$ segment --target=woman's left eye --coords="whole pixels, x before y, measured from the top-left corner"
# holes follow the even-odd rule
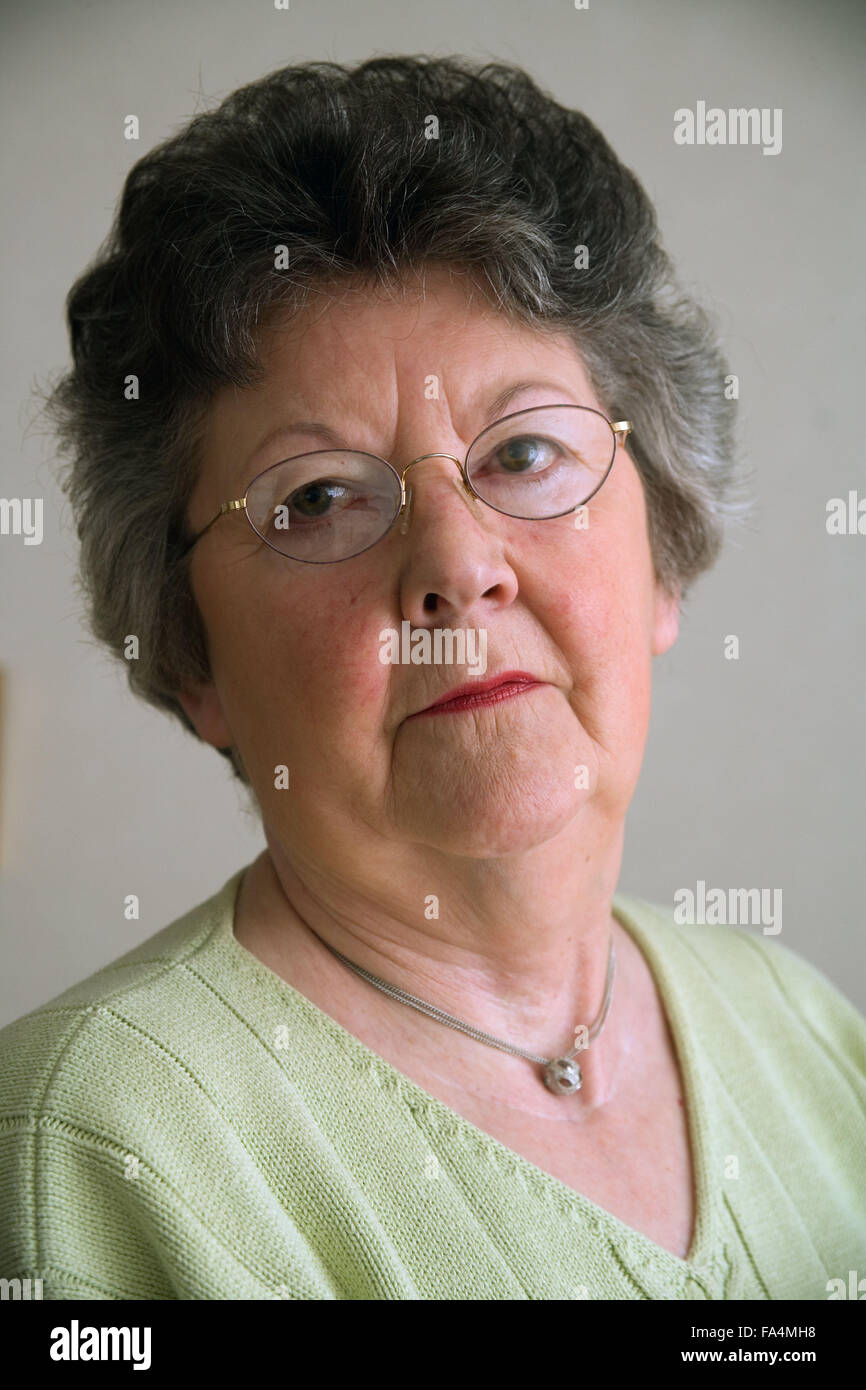
[[[507,472],[520,473],[543,467],[552,460],[554,452],[550,442],[536,437],[518,437],[509,440],[495,452],[494,458]]]

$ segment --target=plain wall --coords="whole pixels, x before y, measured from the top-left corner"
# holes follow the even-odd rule
[[[581,12],[567,0],[416,4],[398,0],[291,0],[290,9],[224,0],[27,4],[3,8],[2,159],[3,215],[2,496],[44,498],[44,540],[37,547],[0,535],[4,711],[0,781],[1,1025],[136,945],[214,891],[263,848],[263,836],[223,758],[128,693],[123,672],[88,637],[75,584],[77,548],[69,506],[57,483],[55,446],[33,407],[32,389],[67,364],[64,295],[106,235],[125,173],[147,149],[239,85],[290,62],[403,53],[459,54],[518,62],[562,103],[584,109],[646,186],[684,284],[715,312],[740,393],[740,437],[756,503],[752,519],[731,535],[722,560],[691,592],[675,649],[656,661],[652,724],[640,786],[630,811],[620,889],[669,905],[682,886],[782,889],[782,942],[816,964],[866,1012],[861,898],[864,845],[864,536],[827,534],[826,502],[855,488],[866,497],[860,412],[864,380],[862,303],[864,71],[862,10],[855,2],[594,0]],[[673,140],[674,111],[704,100],[708,106],[783,109],[783,150],[773,157],[756,146],[679,146]],[[141,140],[123,139],[123,118],[139,115]],[[141,917],[125,920],[124,898],[140,897]],[[724,659],[725,637],[739,637],[739,660]]]

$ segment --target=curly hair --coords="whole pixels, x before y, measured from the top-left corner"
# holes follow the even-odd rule
[[[199,445],[209,401],[227,383],[244,388],[262,379],[258,352],[263,327],[275,313],[297,313],[321,286],[348,275],[395,287],[404,273],[434,262],[470,270],[498,310],[522,323],[571,333],[605,412],[633,421],[630,449],[643,482],[656,578],[681,596],[718,555],[725,520],[737,513],[733,405],[723,389],[727,368],[708,312],[677,286],[648,195],[587,116],[559,104],[515,65],[416,55],[375,58],[352,67],[324,61],[285,67],[239,89],[146,154],[130,169],[107,240],[66,298],[73,366],[53,387],[45,405],[69,464],[60,482],[71,502],[81,549],[79,575],[93,634],[121,660],[130,633],[139,636],[139,659],[124,662],[132,691],[196,731],[175,696],[186,684],[211,679],[206,635],[183,561],[186,509],[200,469]],[[223,749],[243,783],[249,781],[236,749]],[[274,268],[276,246],[288,247],[288,270]],[[588,248],[588,265],[576,269],[576,245]]]

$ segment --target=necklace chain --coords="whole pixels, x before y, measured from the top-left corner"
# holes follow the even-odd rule
[[[615,968],[615,953],[612,939],[610,945],[605,991],[601,1009],[596,1019],[589,1029],[586,1042],[580,1042],[569,1052],[557,1058],[545,1058],[516,1047],[459,1020],[433,1005],[383,980],[353,962],[313,931],[323,944],[346,965],[360,976],[399,1002],[412,1006],[426,1015],[486,1044],[541,1065],[544,1069],[544,1078],[548,1088],[559,1094],[568,1094],[580,1088],[582,1080],[580,1069],[574,1059],[578,1052],[585,1050],[602,1029],[610,1006]]]

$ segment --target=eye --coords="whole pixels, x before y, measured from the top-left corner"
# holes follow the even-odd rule
[[[506,473],[517,474],[525,473],[531,470],[538,471],[548,465],[559,451],[558,447],[551,441],[535,436],[518,436],[508,440],[496,450],[492,457]]]
[[[338,482],[327,479],[320,479],[308,483],[291,494],[283,505],[287,506],[293,514],[309,520],[318,520],[333,511],[341,510],[357,496],[353,490]]]

